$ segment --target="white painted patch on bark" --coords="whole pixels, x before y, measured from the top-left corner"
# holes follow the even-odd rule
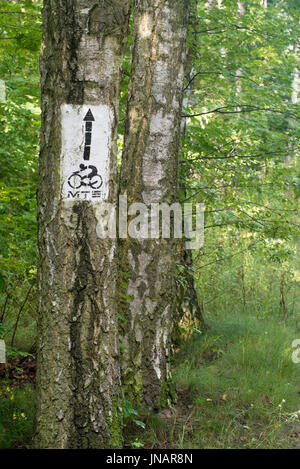
[[[150,14],[144,13],[141,18],[140,24],[139,27],[139,33],[141,37],[145,39],[151,36],[152,30],[152,22]]]
[[[155,187],[164,176],[165,178],[165,174],[162,163],[160,161],[156,161],[144,160],[143,163],[143,181],[146,186],[150,186]]]
[[[111,141],[111,130],[113,126],[114,113],[112,109],[105,105],[92,106],[87,104],[82,106],[64,104],[61,109],[62,129],[62,148],[60,173],[61,183],[61,195],[63,200],[72,201],[77,200],[97,202],[107,200],[109,195],[110,155],[112,142]],[[89,111],[91,112],[90,117],[86,117]],[[89,121],[83,119],[90,119]]]

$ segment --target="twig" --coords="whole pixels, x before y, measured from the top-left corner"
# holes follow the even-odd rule
[[[261,108],[257,106],[251,105],[240,105],[241,109],[239,110],[225,110],[227,109],[235,106],[223,106],[216,108],[213,110],[205,112],[193,114],[182,115],[182,118],[191,118],[214,113],[225,114],[240,114],[252,112],[257,112],[264,111],[269,112],[278,113],[291,117],[296,117],[294,113],[279,110],[277,109],[265,108]]]
[[[33,282],[30,287],[24,300],[22,304],[18,313],[17,318],[14,329],[11,342],[11,347],[13,347],[14,342],[17,329],[20,317],[26,303],[29,297],[31,291],[34,285],[34,282]]]
[[[252,247],[260,242],[261,242],[261,240],[257,240],[249,245],[247,248],[237,252],[229,256],[223,257],[224,258],[220,258],[214,261],[203,265],[198,268],[199,269],[201,269],[208,266],[230,259],[243,253],[246,252]]]

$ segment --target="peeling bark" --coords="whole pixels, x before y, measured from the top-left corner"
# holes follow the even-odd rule
[[[121,193],[127,195],[128,203],[141,202],[148,204],[165,202],[171,204],[178,201],[178,155],[180,143],[180,128],[183,91],[185,48],[188,24],[189,0],[136,0],[133,30],[133,50],[132,77],[128,93],[127,117],[121,175]],[[178,244],[175,240],[139,240],[127,239],[122,246],[121,270],[129,275],[126,281],[127,287],[122,283],[120,287],[122,293],[131,297],[131,301],[123,301],[121,305],[121,313],[127,321],[122,327],[121,340],[125,347],[122,353],[122,377],[127,398],[136,405],[141,405],[151,408],[160,408],[170,404],[174,399],[174,391],[172,387],[170,366],[171,340],[175,312],[176,290],[176,267]]]
[[[42,112],[41,147],[39,167],[38,210],[39,234],[39,306],[38,329],[37,422],[36,446],[42,448],[98,448],[121,447],[121,439],[119,347],[117,329],[116,284],[117,280],[116,240],[99,239],[98,232],[100,202],[78,201],[65,201],[62,196],[61,166],[62,152],[62,105],[107,105],[112,113],[109,155],[109,179],[108,202],[116,203],[116,145],[118,109],[120,89],[121,65],[128,32],[129,0],[45,0],[43,11],[43,47],[41,60]]]

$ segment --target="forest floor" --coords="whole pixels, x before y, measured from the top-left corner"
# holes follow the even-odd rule
[[[216,315],[207,318],[208,330],[185,342],[176,351],[175,367],[173,371],[179,400],[173,407],[158,414],[144,414],[145,430],[140,430],[135,436],[132,425],[127,438],[128,443],[133,445],[141,443],[145,448],[227,448],[266,448],[300,448],[300,364],[292,363],[292,341],[300,337],[299,329],[295,321],[283,321],[282,317],[267,317],[262,319],[246,310]]]
[[[178,397],[177,403],[172,407],[157,414],[141,411],[138,418],[145,423],[145,429],[136,426],[133,420],[127,423],[125,431],[125,447],[140,448],[248,448],[300,448],[300,364],[292,363],[292,343],[300,334],[296,322],[285,321],[279,316],[262,319],[247,312],[240,311],[207,317],[208,330],[186,340],[175,351],[175,362],[173,371]],[[13,358],[9,365],[0,370],[0,442],[0,448],[30,448],[32,444],[32,437],[34,425],[34,412],[35,392],[34,388],[35,362],[32,357]]]

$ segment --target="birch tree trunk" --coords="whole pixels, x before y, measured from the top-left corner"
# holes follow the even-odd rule
[[[240,79],[243,74],[242,70],[241,69],[237,69],[235,73],[236,93],[236,98],[239,99],[241,94],[242,90],[241,80]],[[242,16],[244,16],[246,12],[245,7],[245,3],[243,2],[238,1],[237,3],[238,9],[238,13]],[[238,106],[237,105],[236,110],[237,112],[241,112],[241,108]]]
[[[127,117],[121,175],[121,193],[127,195],[129,204],[139,202],[146,204],[178,202],[178,157],[180,142],[180,130],[184,74],[185,48],[188,24],[189,0],[135,0],[133,35],[133,49],[132,76],[128,94]],[[127,274],[127,286],[122,282],[121,292],[132,299],[121,303],[121,313],[125,320],[122,327],[121,338],[124,348],[122,355],[122,375],[126,397],[136,405],[142,405],[155,410],[170,404],[174,397],[170,368],[170,350],[176,298],[176,260],[178,253],[178,241],[169,239],[137,240],[130,238],[123,242],[122,250],[121,270]]]
[[[43,48],[41,60],[42,109],[41,149],[39,167],[38,209],[39,229],[39,308],[38,331],[37,422],[36,445],[41,448],[104,448],[121,446],[120,380],[116,301],[117,270],[115,257],[116,243],[114,239],[103,239],[101,211],[102,201],[116,203],[116,143],[121,64],[128,31],[129,0],[45,0],[43,11]],[[81,175],[83,165],[87,173]]]

